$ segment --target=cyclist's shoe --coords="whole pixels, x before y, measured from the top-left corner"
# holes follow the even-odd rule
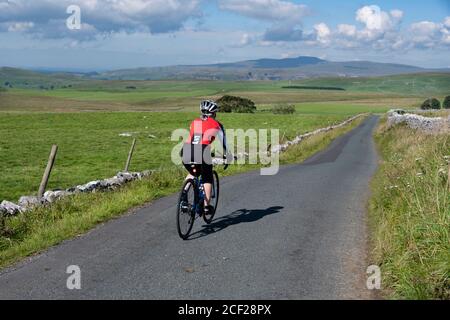
[[[181,206],[181,212],[186,214],[189,213],[190,209],[190,208],[188,203],[182,203]]]
[[[209,205],[205,207],[204,212],[204,213],[206,217],[214,215],[214,210],[215,210],[213,206]]]
[[[187,199],[187,194],[185,193],[184,192],[181,196],[181,203],[180,205],[182,212],[186,213],[189,212],[190,207]]]

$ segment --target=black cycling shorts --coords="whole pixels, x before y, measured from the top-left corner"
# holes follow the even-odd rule
[[[211,145],[201,145],[185,144],[181,152],[182,160],[184,166],[190,174],[197,177],[201,175],[203,183],[213,183],[213,169],[211,153]]]

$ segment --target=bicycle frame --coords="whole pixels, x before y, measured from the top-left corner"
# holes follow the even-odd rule
[[[202,178],[200,177],[194,177],[194,189],[195,187],[194,196],[195,203],[194,206],[194,211],[198,216],[202,215],[202,211],[205,198],[205,194],[203,184]]]
[[[193,182],[194,180],[194,186],[195,190],[194,195],[194,212],[198,214],[198,215],[202,215],[204,203],[204,201],[206,197],[204,188],[204,184],[201,176],[199,177],[194,177]],[[214,183],[211,192],[211,198],[215,198],[215,190]]]

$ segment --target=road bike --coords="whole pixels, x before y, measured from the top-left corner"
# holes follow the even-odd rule
[[[192,229],[196,219],[201,218],[208,224],[212,223],[218,204],[220,190],[219,177],[217,171],[213,170],[213,180],[210,204],[214,209],[213,214],[205,216],[204,211],[204,206],[205,194],[204,185],[201,174],[196,176],[192,179],[187,179],[184,183],[180,193],[179,199],[177,205],[176,220],[177,218],[177,228],[179,236],[184,240],[188,238]],[[192,164],[192,172],[199,172],[197,164]],[[225,171],[227,167],[225,164]]]

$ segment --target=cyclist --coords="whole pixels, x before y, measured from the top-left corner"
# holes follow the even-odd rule
[[[224,161],[228,152],[225,131],[223,125],[216,120],[216,114],[219,108],[215,102],[210,100],[201,101],[200,107],[201,113],[201,117],[194,120],[190,126],[190,134],[182,149],[182,154],[183,163],[189,174],[186,179],[191,179],[195,176],[202,175],[204,186],[205,195],[204,212],[205,216],[214,214],[214,207],[210,205],[213,180],[213,170],[211,152],[211,145],[217,137],[222,145],[223,149]]]

